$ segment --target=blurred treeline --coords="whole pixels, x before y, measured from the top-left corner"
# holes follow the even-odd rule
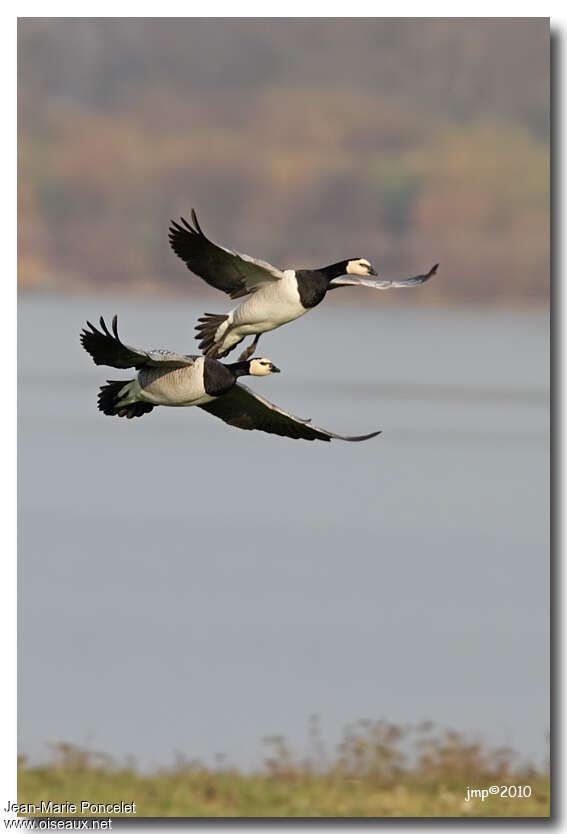
[[[416,303],[461,302],[469,299],[515,305],[547,300],[549,278],[549,28],[547,19],[55,19],[23,18],[19,24],[19,241],[21,286],[28,288],[162,290],[166,287],[208,292],[168,250],[167,221],[197,207],[204,228],[214,240],[284,266],[319,266],[348,257],[369,257],[385,278],[421,273],[440,260],[440,274],[425,289],[396,295]]]

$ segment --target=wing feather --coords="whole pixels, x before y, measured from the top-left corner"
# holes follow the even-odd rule
[[[146,351],[142,349],[126,345],[119,338],[117,327],[117,316],[115,315],[112,321],[112,333],[110,333],[102,315],[99,321],[101,330],[99,330],[87,320],[88,329],[84,328],[80,335],[81,343],[97,365],[105,365],[117,368],[134,368],[139,369],[147,367],[167,367],[174,368],[190,366],[195,362],[195,356],[183,356],[176,353],[164,350],[158,350]]]
[[[378,435],[379,431],[360,436],[342,436],[313,425],[308,420],[304,420],[288,413],[263,398],[239,382],[226,394],[211,402],[200,407],[229,424],[245,430],[257,430],[297,439],[330,441],[332,439],[339,439],[347,441],[362,441]]]
[[[220,246],[207,238],[201,228],[194,209],[191,212],[192,226],[182,216],[180,224],[172,220],[169,232],[169,238],[172,249],[184,262],[189,269],[210,285],[225,292],[232,298],[238,298],[247,295],[265,284],[283,278],[283,273],[267,262]]]
[[[329,283],[328,289],[333,289],[342,286],[362,286],[374,289],[379,289],[402,288],[415,286],[423,283],[436,274],[439,264],[435,264],[428,273],[412,277],[408,279],[396,280],[377,279],[348,275],[332,279]]]

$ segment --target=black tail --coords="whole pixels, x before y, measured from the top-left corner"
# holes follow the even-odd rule
[[[137,402],[127,405],[117,407],[116,403],[119,398],[120,391],[128,384],[128,380],[115,381],[107,380],[107,384],[101,387],[98,396],[98,407],[100,411],[107,415],[131,418],[141,416],[146,413],[151,412],[154,407],[151,403]]]
[[[215,335],[218,328],[228,317],[228,315],[205,314],[197,320],[202,323],[196,326],[196,338],[201,340],[199,344],[199,348],[204,354],[214,358],[225,355],[237,345],[233,346],[226,351],[221,351],[215,345]]]

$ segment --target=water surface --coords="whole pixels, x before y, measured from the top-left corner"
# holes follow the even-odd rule
[[[224,301],[202,302],[24,296],[19,307],[19,748],[33,757],[45,755],[47,742],[68,741],[116,754],[134,754],[144,766],[171,762],[173,751],[210,762],[217,751],[238,765],[258,762],[265,734],[283,734],[299,749],[306,740],[308,715],[318,713],[326,739],[336,741],[344,724],[362,716],[402,723],[429,719],[542,759],[548,726],[548,334],[545,316],[351,306],[335,298],[295,323],[262,338],[259,351],[282,368],[282,375],[245,382],[282,407],[339,433],[364,433],[381,427],[383,435],[364,444],[310,443],[233,429],[198,409],[160,409],[134,422],[109,418],[96,411],[97,385],[129,373],[94,366],[77,341],[82,321],[118,312],[122,338],[132,344],[193,352],[192,327],[198,315]]]

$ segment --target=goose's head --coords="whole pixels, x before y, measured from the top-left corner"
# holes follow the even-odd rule
[[[258,358],[254,357],[248,363],[249,367],[248,371],[249,375],[264,376],[273,373],[279,373],[280,369],[275,366],[269,358]]]
[[[352,259],[347,262],[346,269],[346,274],[355,275],[364,277],[371,276],[375,276],[378,274],[374,269],[371,263],[367,260],[363,258],[356,259]]]

